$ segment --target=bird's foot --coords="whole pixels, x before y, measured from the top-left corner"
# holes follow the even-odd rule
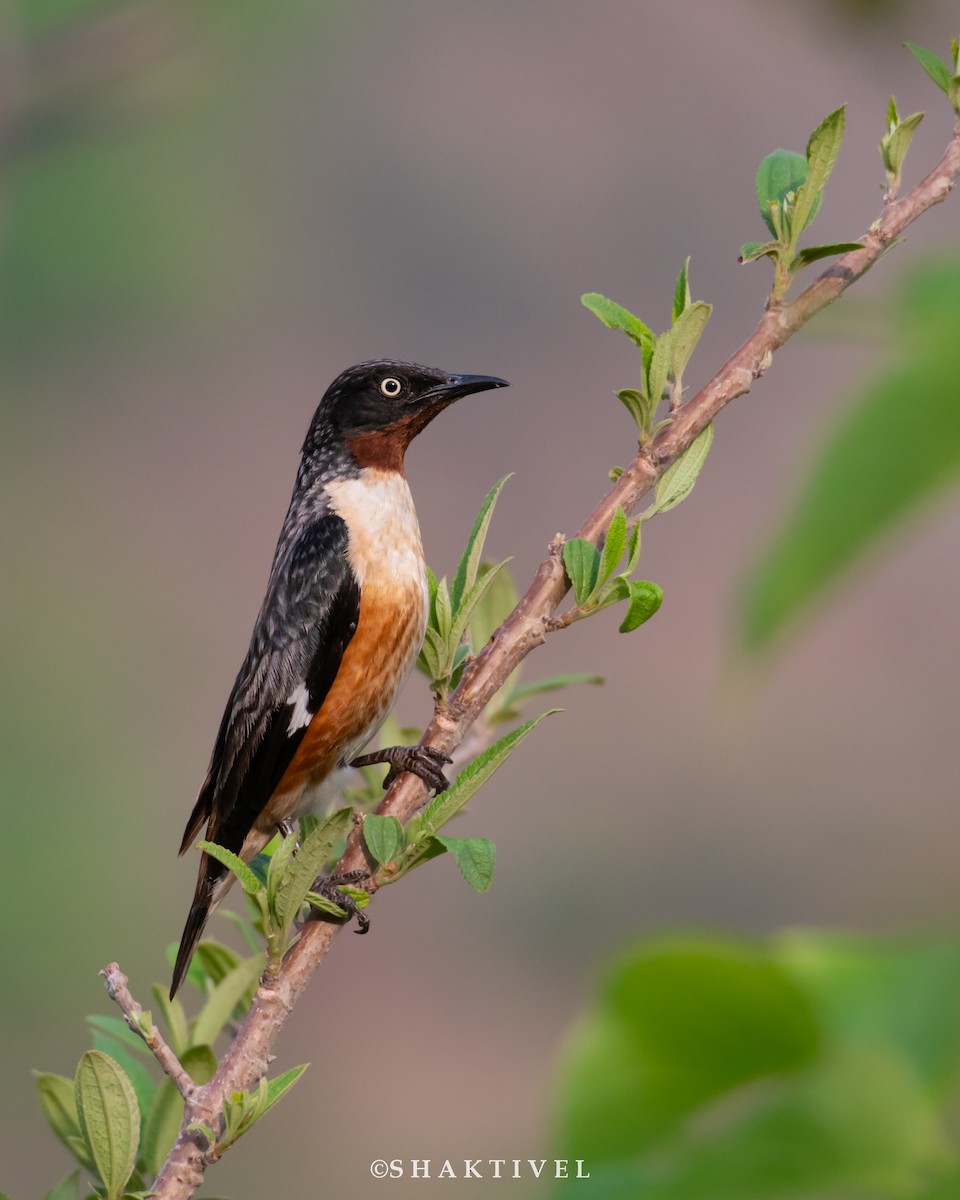
[[[294,832],[295,826],[294,822],[290,819],[286,818],[276,823],[277,830],[284,839],[289,836]]]
[[[360,882],[369,877],[369,872],[362,870],[356,870],[334,875],[318,877],[313,883],[311,890],[317,893],[346,911],[347,915],[343,923],[347,923],[352,917],[356,919],[358,928],[353,931],[360,935],[368,933],[370,925],[369,918],[365,915],[356,902],[349,894],[341,890],[342,885]]]
[[[450,757],[429,746],[391,747],[360,756],[349,764],[354,767],[384,763],[389,764],[390,768],[383,782],[384,789],[388,789],[399,774],[406,771],[415,774],[437,795],[451,786],[443,773],[443,767],[453,761]]]

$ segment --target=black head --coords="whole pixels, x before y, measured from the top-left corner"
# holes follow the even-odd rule
[[[331,384],[320,403],[304,448],[308,450],[319,441],[331,441],[347,448],[360,466],[377,465],[401,470],[404,452],[412,439],[441,411],[460,397],[474,392],[508,386],[505,380],[493,376],[458,375],[412,363],[385,359],[363,362],[345,370]]]

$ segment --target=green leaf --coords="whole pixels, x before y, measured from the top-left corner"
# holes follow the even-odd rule
[[[690,303],[691,299],[689,284],[689,273],[690,255],[685,261],[676,281],[672,309],[672,319],[675,323]]]
[[[670,1145],[669,1138],[709,1102],[752,1080],[775,1079],[813,1062],[819,1046],[819,1030],[812,1004],[784,968],[769,962],[755,948],[731,941],[691,937],[657,939],[638,944],[613,962],[593,1008],[569,1042],[561,1069],[558,1092],[561,1125],[558,1142],[590,1162],[592,1173],[605,1162],[627,1160]],[[706,1184],[701,1190],[677,1191],[677,1197],[718,1195]],[[719,1194],[734,1197],[766,1194],[752,1189]]]
[[[744,264],[755,261],[764,256],[768,256],[774,259],[779,255],[779,243],[775,241],[761,242],[747,242],[741,248],[738,260],[740,264]]]
[[[234,1093],[224,1104],[225,1128],[218,1142],[218,1148],[221,1153],[229,1147],[258,1121],[293,1087],[306,1068],[306,1063],[288,1071],[269,1082],[263,1077],[253,1092]]]
[[[628,581],[630,596],[627,614],[619,628],[620,633],[626,633],[634,630],[653,616],[661,606],[663,597],[662,589],[656,584],[648,581]]]
[[[288,867],[297,848],[297,838],[291,835],[279,837],[278,842],[270,857],[266,877],[267,901],[273,921],[279,928],[283,928],[283,922],[277,910],[278,895],[285,879]]]
[[[627,1156],[618,1149],[606,1164],[591,1154],[591,1184],[598,1185],[597,1195],[652,1200],[739,1200],[743,1197],[786,1200],[804,1197],[832,1200],[873,1197],[918,1197],[917,1185],[950,1168],[953,1152],[937,1114],[924,1102],[903,1063],[879,1048],[853,1050],[843,1049],[791,1077],[782,1073],[725,1092],[713,1104],[705,1103],[690,1117],[688,1131],[671,1124],[670,1133],[640,1155]],[[638,1103],[631,1095],[622,1104],[628,1111]],[[953,1200],[949,1190],[940,1200]]]
[[[553,676],[527,684],[520,685],[511,691],[506,701],[507,706],[513,709],[533,696],[560,690],[573,685],[582,684],[602,685],[606,682],[603,676],[584,673],[570,673]]]
[[[458,614],[464,595],[472,589],[477,579],[485,541],[496,503],[506,482],[512,477],[509,473],[498,481],[484,499],[452,582],[450,594],[453,613]]]
[[[895,328],[900,361],[884,363],[821,447],[773,542],[749,574],[741,608],[740,644],[749,653],[763,650],[803,613],[888,531],[928,500],[960,480],[960,412],[956,388],[956,331],[960,326],[960,263],[949,260],[913,273],[900,298]],[[910,396],[923,396],[923,421],[909,421],[904,408]]]
[[[606,534],[600,560],[597,582],[602,584],[613,574],[623,556],[627,543],[627,521],[625,512],[621,505],[617,505]]]
[[[449,659],[444,663],[445,672],[453,669],[456,654],[467,627],[477,606],[500,572],[512,559],[507,559],[488,566],[462,597],[450,630],[448,644]]]
[[[588,293],[581,296],[581,303],[603,322],[609,328],[622,330],[642,350],[646,344],[652,344],[655,340],[655,336],[650,328],[628,310],[597,293]]]
[[[119,1065],[107,1055],[97,1050],[90,1050],[81,1057],[74,1080],[75,1099],[80,1128],[96,1169],[105,1188],[107,1200],[118,1200],[134,1169],[139,1143],[140,1117],[133,1085]]]
[[[261,886],[260,890],[254,895],[247,897],[255,904],[262,920],[263,912],[263,907],[266,897],[266,884],[272,851],[272,843],[277,839],[273,839],[267,846],[251,859],[248,865]]]
[[[939,57],[923,47],[908,41],[905,46],[915,57],[932,80],[945,94],[950,95],[952,81],[951,74],[947,66]]]
[[[855,242],[840,242],[836,243],[802,248],[790,263],[790,271],[794,272],[808,265],[813,262],[827,257],[844,254],[864,248],[863,243]]]
[[[445,639],[435,629],[428,627],[424,639],[417,665],[428,677],[432,683],[441,679],[443,672],[446,655]]]
[[[468,641],[463,641],[457,647],[453,656],[452,667],[449,678],[449,686],[454,689],[459,683],[466,665],[467,661],[471,654],[472,650],[471,646]]]
[[[712,305],[699,301],[688,305],[677,318],[671,334],[672,354],[671,373],[675,381],[679,381],[708,323],[712,310]]]
[[[195,1083],[202,1086],[212,1079],[218,1068],[218,1061],[212,1045],[199,1043],[188,1047],[181,1058],[181,1064]]]
[[[544,718],[560,710],[553,709],[527,721],[496,741],[463,770],[449,789],[435,797],[423,812],[421,829],[424,836],[434,834],[455,815],[503,763],[510,754]]]
[[[563,549],[563,559],[565,568],[573,588],[577,605],[583,604],[590,596],[596,586],[600,562],[600,553],[593,544],[581,538],[571,538],[565,542]]]
[[[154,1177],[161,1168],[179,1133],[183,1119],[184,1102],[172,1080],[165,1077],[158,1087],[150,1107],[144,1119],[141,1147],[141,1158],[149,1174]],[[188,1048],[181,1057],[181,1063],[195,1083],[202,1085],[210,1081],[218,1065],[210,1045],[198,1045]]]
[[[172,1050],[179,1056],[189,1043],[189,1030],[185,1011],[179,997],[170,1000],[167,989],[158,983],[151,986],[151,992],[157,1011],[161,1014],[166,1030],[166,1039]]]
[[[869,1045],[879,1043],[907,1059],[925,1089],[929,1102],[948,1103],[960,1078],[960,1013],[951,999],[960,987],[960,942],[955,935],[869,936],[828,931],[792,929],[778,935],[773,941],[773,956],[814,998],[830,1038]]]
[[[198,945],[195,957],[203,972],[204,984],[202,990],[207,991],[207,983],[216,985],[241,962],[241,957],[236,951],[220,942],[209,938],[204,938]]]
[[[761,162],[756,175],[756,192],[760,214],[774,238],[780,241],[780,235],[771,216],[771,204],[780,205],[789,193],[796,193],[808,176],[808,164],[805,156],[795,152],[778,149],[765,157]]]
[[[310,1064],[303,1064],[286,1071],[273,1079],[267,1080],[266,1097],[260,1116],[264,1115],[268,1111],[288,1092],[289,1092],[305,1071]]]
[[[641,551],[641,534],[642,520],[637,520],[632,528],[629,539],[628,548],[628,560],[626,570],[624,574],[628,577],[633,573],[638,563]]]
[[[46,1195],[44,1200],[75,1200],[77,1189],[80,1179],[80,1169],[76,1169],[58,1182]]]
[[[141,1114],[147,1112],[157,1085],[154,1079],[141,1060],[130,1053],[125,1044],[118,1041],[115,1037],[100,1030],[93,1030],[93,1048],[109,1056],[121,1068],[132,1083],[137,1100],[138,1109]]]
[[[345,919],[348,915],[347,910],[327,897],[316,892],[308,891],[306,898],[306,902],[315,910],[326,913],[340,919]],[[348,889],[340,889],[345,891]]]
[[[657,339],[652,335],[644,339],[641,346],[641,376],[643,387],[647,385],[649,379],[653,356],[655,350]],[[647,402],[651,413],[655,411],[659,400],[648,397]]]
[[[495,846],[490,840],[481,838],[455,838],[439,836],[435,839],[454,855],[460,873],[469,885],[478,892],[484,892],[488,890],[492,882],[495,860]]]
[[[200,991],[206,991],[206,976],[195,953],[191,962],[187,969],[186,982]],[[169,965],[173,966],[176,959],[176,954],[180,946],[180,942],[168,942],[163,951]]]
[[[452,621],[452,609],[450,596],[446,578],[439,579],[435,601],[435,606],[437,630],[445,644],[448,640]]]
[[[505,569],[498,572],[492,584],[483,593],[474,608],[470,623],[471,639],[475,652],[479,652],[514,608],[518,599],[516,587],[510,572]],[[481,564],[481,571],[486,570],[486,564]]]
[[[706,460],[713,442],[713,425],[709,424],[697,437],[694,441],[661,476],[656,485],[655,492],[654,511],[659,514],[670,510],[678,505],[689,495]]]
[[[214,843],[207,841],[200,841],[198,848],[227,867],[237,878],[246,894],[253,896],[264,890],[260,881],[248,865],[241,860],[236,854]]]
[[[426,567],[426,573],[428,588],[429,610],[431,618],[435,619],[435,606],[436,596],[439,580],[428,564]]]
[[[396,870],[388,875],[389,881],[393,882],[405,874],[429,861],[446,853],[446,848],[437,836],[431,834],[418,837],[415,841],[410,839],[401,861]]]
[[[843,139],[845,123],[845,106],[841,106],[828,115],[811,135],[807,145],[806,156],[808,167],[807,179],[797,192],[794,209],[794,230],[796,236],[810,224],[816,214],[823,189],[835,165]]]
[[[889,126],[881,141],[880,150],[891,189],[899,186],[903,164],[914,134],[924,115],[923,112],[916,112],[902,119],[897,112],[894,97],[890,97]]]
[[[624,405],[641,431],[645,431],[649,421],[649,404],[641,392],[636,389],[624,388],[614,393]]]
[[[672,332],[667,331],[657,338],[649,368],[648,379],[648,393],[651,417],[655,412],[664,392],[673,357]]]
[[[257,984],[264,967],[264,959],[262,953],[241,960],[236,967],[215,986],[197,1017],[191,1031],[191,1045],[212,1045],[233,1014],[234,1010]]]
[[[336,846],[347,835],[352,823],[352,809],[345,807],[334,812],[304,838],[296,857],[293,861],[277,900],[277,909],[282,931],[287,930],[299,912],[315,879],[322,873]]]
[[[595,1004],[569,1043],[559,1087],[559,1152],[588,1158],[591,1195],[649,1200],[784,1200],[800,1197],[874,1196],[953,1200],[959,1178],[949,1122],[960,1018],[953,1003],[960,966],[960,942],[955,938],[883,939],[791,931],[767,947],[705,938],[675,938],[642,943],[616,964]]]
[[[591,602],[590,614],[592,615],[605,609],[616,603],[629,598],[630,594],[630,583],[625,574],[621,574],[608,582],[606,586],[601,589]]]
[[[83,1166],[93,1167],[92,1160],[82,1140],[73,1080],[58,1074],[34,1071],[37,1082],[39,1101],[44,1114],[53,1131],[62,1143],[76,1154],[76,1142],[80,1141],[82,1152],[78,1156]]]
[[[382,865],[394,861],[404,844],[404,831],[400,822],[395,816],[381,816],[371,812],[364,817],[363,834],[366,845],[376,862]]]
[[[888,130],[892,132],[900,120],[898,111],[894,95],[891,94],[888,102],[887,115],[887,120]]]

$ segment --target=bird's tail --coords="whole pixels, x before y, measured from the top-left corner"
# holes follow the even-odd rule
[[[169,994],[171,1001],[182,984],[195,950],[209,917],[229,888],[234,876],[216,860],[210,858],[207,854],[202,854],[196,889],[183,931],[175,965]]]

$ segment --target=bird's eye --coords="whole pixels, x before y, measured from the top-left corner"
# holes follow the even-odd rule
[[[382,380],[380,384],[380,390],[383,395],[388,398],[396,398],[400,393],[402,389],[402,385],[400,380],[394,377],[387,377]]]

